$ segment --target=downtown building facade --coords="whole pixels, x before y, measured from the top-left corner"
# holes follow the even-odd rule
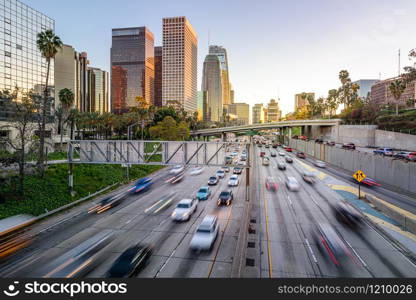
[[[162,66],[162,106],[173,106],[178,108],[182,108],[186,111],[192,113],[197,111],[197,35],[189,21],[184,17],[173,17],[169,18],[163,18],[163,43]]]
[[[311,96],[314,100],[315,98],[315,93],[311,92],[306,92],[308,93],[300,93],[295,95],[295,102],[294,111],[296,111],[308,105],[309,105],[307,98],[309,96]],[[305,98],[302,97],[305,96]]]
[[[279,102],[274,99],[271,99],[267,106],[267,122],[276,122],[280,121],[282,112],[281,111],[279,107]]]
[[[396,103],[396,101],[389,88],[390,84],[396,80],[401,79],[400,77],[390,78],[385,80],[379,81],[371,86],[371,101],[377,105],[381,106],[386,105],[390,105]],[[406,87],[399,100],[399,103],[407,107],[407,100],[416,100],[416,81],[412,81],[406,85]]]
[[[258,124],[265,123],[267,116],[267,114],[266,109],[262,103],[258,104],[255,104],[252,108],[252,124]]]
[[[48,29],[54,31],[55,27],[55,23],[53,19],[17,0],[4,0],[0,2],[0,90],[6,90],[13,91],[17,86],[21,92],[27,92],[32,91],[39,94],[43,93],[46,78],[47,68],[47,64],[37,47],[37,34]],[[54,97],[54,61],[51,60],[49,76],[49,83],[50,95]],[[6,117],[1,111],[1,119]],[[51,107],[49,113],[53,112]]]
[[[123,113],[129,111],[130,108],[137,106],[137,97],[141,98],[149,105],[154,105],[154,84],[155,78],[154,37],[152,32],[145,27],[132,27],[130,28],[118,28],[112,29],[111,65],[111,110],[115,113]]]
[[[203,67],[202,88],[202,92],[206,92],[206,116],[204,119],[211,122],[217,122],[221,121],[223,114],[223,82],[221,72],[221,63],[219,57],[216,55],[208,54],[205,59]]]
[[[361,79],[351,83],[356,84],[359,86],[358,92],[358,96],[362,98],[367,98],[367,97],[371,92],[371,87],[375,84],[381,80],[375,79]]]
[[[227,52],[225,48],[221,46],[214,45],[210,45],[209,48],[209,54],[212,55],[216,55],[218,58],[220,62],[221,79],[222,85],[222,102],[225,110],[227,110],[228,105],[233,103],[231,96],[231,88],[229,76],[229,72]]]
[[[160,107],[162,106],[162,65],[163,51],[163,47],[161,46],[156,46],[155,48],[154,46],[155,61],[154,59],[155,70],[154,91],[154,105]]]
[[[228,113],[237,117],[237,125],[248,125],[250,121],[249,120],[249,113],[250,109],[249,104],[243,103],[233,103],[228,106]]]
[[[89,102],[90,112],[97,112],[101,114],[110,111],[109,94],[109,76],[108,72],[98,68],[90,67],[88,69],[88,88]]]

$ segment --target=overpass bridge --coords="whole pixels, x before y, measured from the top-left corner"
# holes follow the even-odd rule
[[[277,129],[284,130],[288,129],[288,135],[291,136],[291,129],[294,127],[301,127],[302,131],[302,135],[305,135],[309,137],[328,136],[330,135],[337,139],[339,126],[342,120],[338,119],[319,119],[317,120],[296,120],[276,122],[257,124],[246,125],[204,129],[191,131],[191,135],[195,137],[203,137],[207,136],[220,135],[224,137],[226,133],[239,133],[254,130],[264,130]]]

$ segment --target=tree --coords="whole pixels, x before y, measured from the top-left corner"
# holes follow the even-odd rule
[[[326,100],[327,102],[327,107],[329,112],[329,116],[330,118],[332,117],[332,113],[335,112],[338,107],[338,99],[339,93],[337,89],[332,89],[328,91],[328,95]]]
[[[400,98],[402,94],[405,90],[406,89],[406,85],[404,81],[400,79],[396,79],[389,85],[389,89],[395,100],[396,115],[398,115],[399,111],[399,108]]]
[[[79,111],[76,109],[71,109],[68,114],[68,116],[66,120],[67,124],[69,124],[70,128],[70,139],[73,140],[74,138],[74,134],[73,134],[75,129],[75,125],[77,121],[77,119],[79,115]]]
[[[69,109],[71,108],[74,102],[74,95],[72,91],[70,89],[64,88],[59,91],[59,97],[61,105],[60,107],[61,109],[62,118],[63,122],[60,122],[59,133],[60,131],[60,146],[62,150],[63,144],[63,126],[68,116]]]
[[[56,36],[52,30],[45,30],[47,31],[40,32],[37,36],[37,46],[42,55],[46,59],[47,65],[47,69],[45,81],[45,85],[42,105],[41,106],[41,115],[39,129],[39,137],[40,139],[39,144],[38,167],[42,178],[44,176],[44,172],[45,164],[44,165],[45,157],[44,149],[45,141],[46,113],[48,109],[49,92],[49,88],[48,86],[49,82],[50,64],[52,59],[54,59],[58,51],[62,46],[62,42],[58,36]]]
[[[170,116],[166,116],[163,121],[157,123],[157,125],[149,127],[149,132],[150,136],[154,139],[165,140],[184,140],[188,139],[190,135],[189,124],[183,120],[177,123],[174,118]]]
[[[36,125],[34,121],[35,117],[35,113],[37,106],[34,101],[33,94],[31,93],[24,94],[19,101],[15,101],[18,93],[17,89],[11,98],[7,98],[7,101],[3,102],[8,106],[6,109],[13,112],[12,120],[0,128],[13,129],[17,132],[16,138],[10,135],[6,138],[6,143],[15,151],[14,154],[19,167],[19,191],[24,194],[25,163],[26,157],[27,147],[33,139]]]

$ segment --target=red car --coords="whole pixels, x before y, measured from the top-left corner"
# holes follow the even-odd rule
[[[374,180],[370,178],[367,177],[361,182],[369,186],[382,186]]]
[[[266,153],[262,151],[261,153],[260,151],[260,157],[263,157],[265,154]]]
[[[416,162],[416,152],[413,152],[409,153],[407,158],[408,160]]]
[[[288,147],[284,147],[284,148],[287,152],[291,152],[294,150],[292,148]]]
[[[266,188],[267,190],[276,191],[278,190],[278,184],[275,182],[277,182],[275,178],[271,177],[267,177],[266,181],[265,185],[266,183]]]
[[[343,144],[342,147],[344,149],[356,150],[354,149],[356,148],[354,143],[345,143],[347,144]]]
[[[299,158],[305,159],[306,157],[305,153],[303,152],[299,152],[295,155]]]

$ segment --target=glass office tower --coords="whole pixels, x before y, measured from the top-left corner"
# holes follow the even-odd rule
[[[46,61],[42,56],[36,45],[37,34],[48,29],[54,30],[54,20],[17,0],[0,0],[0,90],[12,90],[17,86],[24,92],[31,90],[41,94],[45,83],[47,68]],[[54,62],[52,61],[50,66],[49,85],[54,87]],[[53,88],[50,89],[53,97]]]

